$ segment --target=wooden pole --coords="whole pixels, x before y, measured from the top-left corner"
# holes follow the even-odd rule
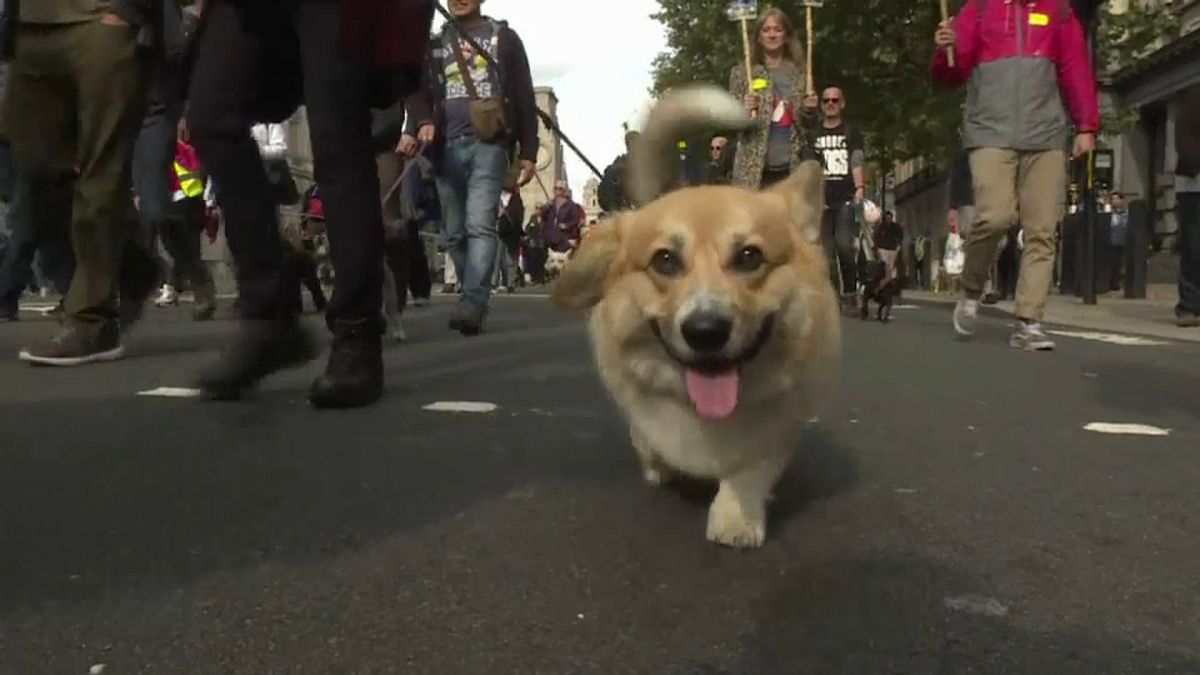
[[[814,65],[813,67],[814,51],[814,31],[813,8],[811,5],[806,5],[806,12],[807,47],[806,70],[806,94],[809,95],[815,94]]]
[[[940,8],[942,20],[943,23],[949,21],[950,17],[949,15],[948,0],[940,0]],[[956,68],[956,63],[955,52],[953,46],[950,46],[946,48],[947,64],[952,68]]]
[[[747,94],[753,93],[753,70],[752,57],[749,34],[750,30],[749,18],[743,16],[740,21],[742,39],[744,50],[744,57],[746,72]],[[757,117],[757,109],[751,112],[752,117]]]

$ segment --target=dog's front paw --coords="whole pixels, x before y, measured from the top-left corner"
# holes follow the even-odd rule
[[[760,507],[755,514],[746,514],[736,501],[731,499],[723,499],[719,493],[709,509],[706,536],[709,541],[726,546],[743,549],[760,547],[764,543],[766,531],[765,522],[765,510]]]

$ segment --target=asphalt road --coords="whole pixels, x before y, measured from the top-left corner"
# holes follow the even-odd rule
[[[1053,355],[1009,350],[1003,321],[989,317],[973,344],[953,341],[944,308],[901,309],[891,326],[847,320],[843,386],[780,486],[765,548],[750,553],[721,549],[704,541],[706,486],[656,491],[643,485],[622,425],[594,376],[581,325],[536,297],[499,298],[488,335],[470,340],[446,333],[447,299],[407,315],[412,343],[388,350],[388,397],[369,410],[326,413],[309,410],[303,394],[321,364],[269,380],[255,401],[224,405],[135,394],[161,386],[184,386],[229,334],[232,323],[192,324],[185,309],[154,310],[132,339],[128,361],[76,370],[33,370],[10,358],[25,339],[52,330],[45,320],[0,326],[0,598],[0,673],[166,673],[836,673],[1200,674],[1200,345],[1119,345],[1066,337]],[[1140,423],[1170,430],[1161,437],[1106,435],[1083,430],[1091,422]],[[427,403],[464,400],[496,403],[488,414],[431,412]]]

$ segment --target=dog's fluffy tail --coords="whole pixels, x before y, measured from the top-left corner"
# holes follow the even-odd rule
[[[714,130],[735,130],[745,128],[753,124],[743,104],[722,88],[711,85],[691,85],[673,90],[661,99],[651,111],[641,134],[631,149],[629,185],[630,197],[639,206],[646,204],[677,185],[682,177],[677,143],[699,133]]]

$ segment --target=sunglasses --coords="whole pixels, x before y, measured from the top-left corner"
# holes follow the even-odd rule
[[[842,99],[838,98],[825,98],[821,100],[824,103],[840,103]]]
[[[714,145],[710,147],[710,150],[714,151],[718,151],[723,150],[723,146],[715,145]]]

